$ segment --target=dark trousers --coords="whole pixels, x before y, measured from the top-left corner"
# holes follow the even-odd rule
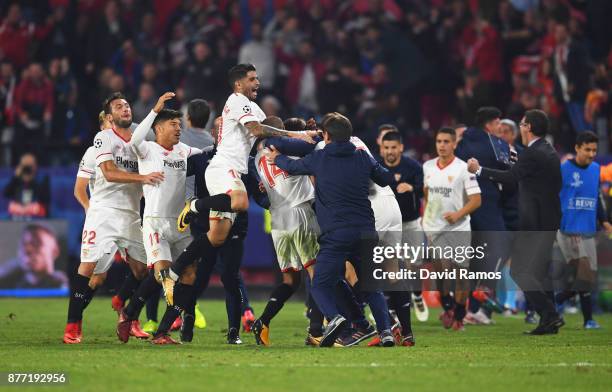
[[[196,299],[205,291],[208,286],[211,275],[215,270],[221,274],[221,280],[224,286],[226,298],[226,306],[228,318],[228,328],[240,328],[240,319],[244,309],[250,308],[243,281],[241,277],[240,270],[244,249],[244,238],[240,236],[233,238],[230,236],[219,250],[218,258],[215,263],[203,262],[198,263],[194,286],[196,289]]]
[[[528,231],[526,232],[517,232],[513,248],[513,255],[510,274],[517,284],[524,292],[526,299],[540,316],[542,322],[546,322],[557,315],[554,302],[551,283],[549,277],[549,271],[552,260],[551,255],[552,246],[554,242],[556,234],[554,231],[540,232]]]
[[[371,243],[370,248],[378,242],[376,232],[372,233],[372,239],[364,240],[361,231],[356,229],[339,229],[322,234],[319,240],[320,249],[317,258],[317,262],[312,282],[311,291],[313,297],[322,313],[330,320],[340,314],[337,303],[336,288],[340,280],[344,278],[345,262],[350,259],[358,270],[369,270],[372,264],[372,260],[362,260],[359,253],[363,253],[364,243]],[[388,310],[382,291],[378,290],[364,291],[365,299],[369,304],[376,321],[377,327],[381,331],[389,328]],[[369,256],[373,255],[370,249]]]

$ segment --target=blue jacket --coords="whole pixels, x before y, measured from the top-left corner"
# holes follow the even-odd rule
[[[508,144],[496,137],[489,134],[482,129],[474,127],[471,127],[465,131],[462,139],[459,143],[455,152],[456,156],[465,161],[471,158],[476,158],[479,162],[481,166],[494,169],[505,170],[509,168],[508,161],[510,154]],[[500,185],[483,176],[479,176],[477,179],[481,192],[481,198],[482,202],[481,207],[472,213],[470,217],[472,230],[478,231],[483,230],[505,230],[502,206]]]
[[[352,228],[365,232],[371,232],[375,230],[373,211],[368,198],[369,192],[369,179],[381,186],[386,186],[394,183],[393,175],[381,166],[365,151],[356,149],[352,142],[333,142],[326,145],[324,149],[314,151],[303,158],[295,160],[283,155],[276,157],[275,164],[292,175],[312,175],[316,176],[315,191],[316,215],[322,234],[342,228]]]

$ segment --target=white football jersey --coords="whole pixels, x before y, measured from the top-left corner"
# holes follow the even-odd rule
[[[275,165],[268,162],[264,153],[268,151],[267,148],[259,151],[255,158],[258,173],[265,188],[270,202],[270,210],[274,218],[275,211],[281,212],[285,210],[293,208],[305,202],[309,202],[313,201],[315,197],[314,188],[308,176],[302,175],[292,176]]]
[[[439,157],[428,161],[423,164],[424,180],[424,186],[428,191],[427,203],[423,218],[423,230],[432,232],[445,231],[471,231],[469,214],[451,226],[442,216],[448,212],[455,212],[464,207],[467,202],[467,196],[481,193],[475,174],[468,173],[467,163],[456,157],[446,167],[439,167]]]
[[[170,151],[155,142],[145,141],[140,143],[137,150],[139,170],[142,175],[153,172],[163,172],[164,180],[156,185],[143,184],[143,189],[145,200],[145,205],[143,217],[172,218],[178,217],[185,203],[185,197],[187,165],[187,159],[192,155],[200,153],[202,151],[179,142]]]
[[[138,173],[138,161],[135,153],[130,146],[128,141],[124,139],[112,129],[107,129],[96,133],[93,144],[96,168],[95,175],[95,183],[90,202],[91,206],[101,206],[139,211],[140,207],[140,200],[142,196],[142,187],[140,183],[120,183],[107,181],[100,168],[100,164],[106,161],[112,161],[116,165],[118,169],[127,172]]]
[[[222,113],[222,121],[218,136],[216,155],[211,160],[209,167],[219,168],[220,167],[232,169],[242,174],[248,173],[248,156],[257,138],[251,134],[245,126],[246,123],[253,121],[261,122],[267,118],[265,114],[256,103],[250,100],[245,96],[239,93],[233,93],[227,100]]]
[[[86,151],[83,156],[80,162],[79,167],[77,174],[77,177],[84,178],[89,180],[89,187],[90,193],[93,192],[94,184],[96,176],[95,175],[96,170],[95,149],[92,145]]]
[[[394,196],[393,191],[390,186],[382,187],[374,182],[375,181],[370,180],[369,195],[369,200],[371,201],[375,198],[381,196]],[[355,136],[351,136],[350,141],[353,145],[354,144],[357,150],[364,150],[374,159],[372,154],[366,144],[359,138]],[[315,149],[317,150],[325,148],[325,142],[321,140],[317,145]]]

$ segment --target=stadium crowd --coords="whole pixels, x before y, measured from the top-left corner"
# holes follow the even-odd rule
[[[134,120],[140,122],[157,97],[171,86],[177,91],[177,107],[195,98],[207,99],[217,113],[228,91],[223,75],[232,64],[250,62],[260,70],[262,89],[259,102],[267,115],[298,115],[306,117],[339,110],[354,121],[356,133],[371,147],[379,124],[397,123],[414,158],[432,151],[432,132],[444,124],[471,123],[477,107],[492,105],[502,108],[505,116],[517,122],[526,109],[541,108],[550,114],[555,147],[562,152],[571,151],[576,132],[591,128],[600,136],[600,154],[609,152],[610,104],[609,95],[612,69],[611,28],[604,17],[612,12],[610,2],[570,0],[463,0],[443,1],[435,0],[317,1],[255,0],[245,1],[169,0],[159,1],[52,0],[31,2],[0,1],[0,129],[3,166],[16,165],[23,152],[34,150],[43,166],[77,162],[94,135],[101,100],[113,91],[121,91],[133,102]]]

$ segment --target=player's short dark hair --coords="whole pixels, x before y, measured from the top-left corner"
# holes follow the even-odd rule
[[[584,131],[577,134],[575,146],[579,147],[583,145],[583,144],[598,143],[599,139],[597,135],[594,132],[590,131]]]
[[[400,143],[401,145],[403,142],[402,137],[400,132],[394,131],[389,131],[391,132],[387,132],[382,138],[382,141],[396,141]]]
[[[33,223],[26,225],[23,229],[22,233],[22,237],[27,233],[34,234],[38,232],[43,232],[48,234],[55,238],[57,242],[57,240],[55,231],[50,227],[46,225],[38,223]]]
[[[353,132],[352,125],[349,119],[340,113],[334,112],[325,115],[322,124],[323,131],[328,133],[329,136],[332,141],[349,141],[350,138]]]
[[[396,132],[399,132],[399,129],[395,125],[387,123],[383,124],[378,127],[378,134],[380,135],[384,130],[388,130]]]
[[[447,134],[451,135],[452,139],[455,140],[456,140],[456,132],[454,128],[450,127],[442,127],[436,131],[435,135],[436,139],[438,135],[441,134]]]
[[[103,105],[103,109],[106,114],[110,114],[112,113],[111,108],[111,104],[114,100],[121,99],[126,100],[127,102],[127,98],[120,92],[114,92],[104,100]]]
[[[154,129],[156,125],[165,121],[175,119],[177,118],[180,119],[182,118],[182,112],[177,110],[169,109],[162,109],[157,115],[152,125],[153,130]]]
[[[277,116],[269,116],[264,120],[263,119],[262,124],[274,127],[280,129],[285,129],[283,122],[281,118]]]
[[[207,101],[202,99],[192,99],[188,104],[187,111],[187,115],[193,127],[200,128],[204,128],[208,122],[210,115],[210,107]]]
[[[246,77],[247,73],[251,71],[256,71],[255,65],[251,64],[239,64],[232,67],[228,72],[228,81],[233,89],[235,82]]]
[[[491,107],[482,107],[477,110],[475,117],[475,122],[476,126],[480,127],[484,127],[487,123],[498,118],[501,118],[502,113],[498,108],[490,106]]]
[[[306,129],[306,122],[303,118],[291,117],[293,118],[289,118],[284,121],[284,129],[295,132],[298,131],[302,131]]]
[[[545,136],[548,132],[549,128],[549,120],[547,115],[544,111],[536,109],[532,109],[525,112],[524,116],[525,122],[531,126],[531,132],[535,135],[541,137]]]

